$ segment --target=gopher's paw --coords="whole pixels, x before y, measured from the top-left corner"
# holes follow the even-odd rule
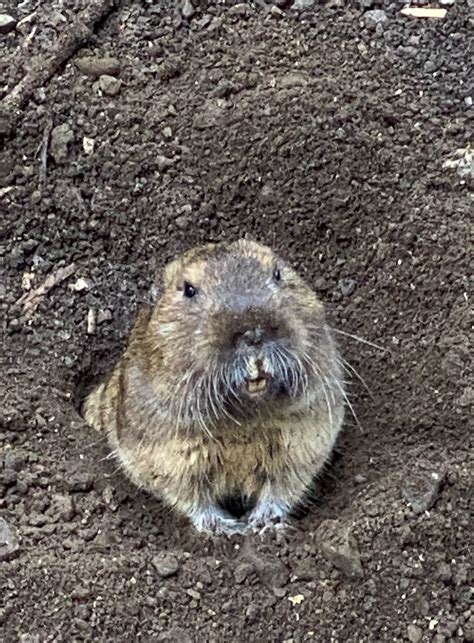
[[[262,535],[271,530],[277,530],[281,531],[286,530],[289,526],[286,521],[289,512],[286,504],[273,500],[264,500],[258,502],[256,506],[249,516],[248,521],[248,527],[249,531]]]
[[[209,506],[204,508],[194,511],[191,517],[192,522],[197,531],[214,536],[223,536],[221,535],[231,536],[237,534],[244,534],[247,530],[247,525],[228,514],[217,506]]]

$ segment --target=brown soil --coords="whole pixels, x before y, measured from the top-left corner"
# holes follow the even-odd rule
[[[472,418],[473,387],[469,379],[469,216],[472,212],[472,175],[442,166],[473,140],[472,84],[467,48],[472,39],[471,2],[453,1],[444,20],[409,19],[399,14],[400,3],[365,0],[359,4],[337,1],[298,12],[279,1],[280,10],[259,4],[201,3],[189,20],[183,19],[172,3],[124,2],[100,24],[89,46],[77,53],[45,87],[36,90],[2,149],[2,194],[2,268],[0,290],[2,318],[0,506],[3,519],[0,542],[0,641],[87,641],[474,641],[470,558],[474,546],[468,512],[473,493]],[[78,390],[109,367],[121,349],[140,300],[145,299],[153,271],[178,251],[202,241],[235,238],[247,234],[274,246],[302,271],[326,301],[332,326],[382,346],[383,350],[341,336],[345,357],[367,382],[373,400],[356,377],[351,380],[351,399],[362,429],[348,416],[339,451],[317,499],[285,538],[207,540],[128,482],[77,413]],[[38,9],[34,17],[2,38],[5,96],[22,76],[32,56],[47,50],[81,3],[65,1],[12,3],[5,9],[19,20]],[[17,303],[29,281],[34,289],[54,271],[76,263],[76,271],[44,296],[29,320]],[[85,55],[118,57],[121,84],[84,75],[75,64]],[[87,333],[88,310],[98,313],[95,332]],[[366,10],[383,9],[387,19],[380,23]],[[95,140],[93,152],[85,153],[84,137]],[[62,153],[57,138],[62,134],[66,146]]]

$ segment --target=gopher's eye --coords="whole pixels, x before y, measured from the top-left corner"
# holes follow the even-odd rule
[[[273,272],[273,278],[275,282],[280,282],[281,280],[281,271],[277,268],[275,268]]]
[[[183,291],[184,292],[184,296],[188,298],[193,298],[197,293],[197,288],[196,288],[191,284],[185,281]]]

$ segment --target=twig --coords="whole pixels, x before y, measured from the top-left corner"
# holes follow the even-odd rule
[[[53,121],[49,120],[46,125],[41,143],[38,150],[40,157],[39,181],[41,186],[46,182],[47,170],[47,156],[49,140],[53,125]]]
[[[367,340],[363,338],[349,333],[333,327],[332,331],[352,339],[368,346],[372,347],[376,349],[384,352],[388,350],[388,349]]]
[[[49,56],[39,56],[33,60],[30,69],[18,84],[1,102],[2,114],[12,129],[21,115],[21,111],[35,90],[45,84],[76,52],[80,48],[85,45],[92,35],[96,24],[105,18],[107,14],[114,9],[119,0],[89,0],[88,7],[79,14],[65,33],[59,37]]]
[[[96,327],[97,314],[95,309],[93,308],[89,308],[87,319],[87,334],[91,335],[95,333]]]
[[[16,303],[23,306],[22,315],[27,319],[33,315],[45,295],[54,287],[72,275],[76,269],[76,265],[73,263],[68,266],[63,268],[60,268],[49,275],[42,284],[33,290],[23,295]]]

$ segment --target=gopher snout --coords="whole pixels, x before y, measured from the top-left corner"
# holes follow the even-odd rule
[[[243,346],[256,347],[260,346],[269,341],[274,341],[280,336],[278,324],[260,324],[247,328],[243,327],[241,331],[234,333],[233,340],[233,344],[237,347],[241,345]]]

